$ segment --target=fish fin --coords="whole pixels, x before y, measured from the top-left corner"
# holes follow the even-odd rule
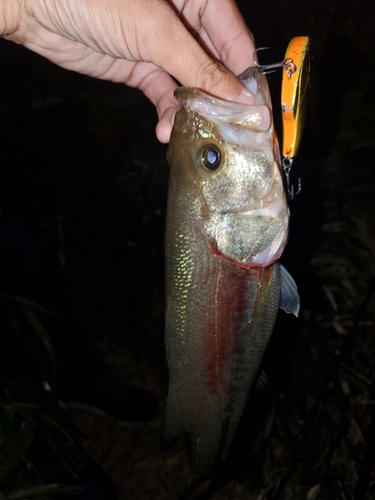
[[[297,289],[297,285],[292,277],[288,272],[284,266],[280,265],[280,277],[281,281],[280,298],[280,308],[284,310],[287,313],[293,313],[297,318],[299,313],[300,305],[300,301]]]
[[[186,432],[184,426],[183,426],[175,409],[174,403],[172,402],[171,398],[168,398],[164,422],[162,431],[161,444],[161,450],[164,452],[169,451],[173,446]]]
[[[266,388],[268,381],[268,377],[264,370],[263,369],[260,373],[256,382],[254,392],[255,390],[255,394],[257,394],[261,392]]]

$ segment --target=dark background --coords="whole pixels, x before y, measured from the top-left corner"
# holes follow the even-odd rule
[[[18,237],[15,250],[2,255],[0,293],[14,294],[16,279],[10,270],[12,257],[17,252],[28,255],[34,269],[26,287],[28,295],[67,317],[74,331],[88,333],[115,375],[151,392],[159,402],[159,413],[152,422],[134,427],[121,425],[111,418],[77,410],[71,412],[88,451],[108,471],[118,486],[121,499],[175,499],[187,477],[188,459],[183,447],[161,456],[158,445],[167,388],[167,375],[164,357],[164,293],[163,244],[168,174],[166,147],[157,142],[154,131],[157,120],[155,110],[139,91],[119,84],[97,81],[59,68],[15,44],[0,40],[0,141],[1,149],[0,194],[1,222],[28,236]],[[374,140],[375,4],[371,1],[370,0],[237,2],[259,46],[272,48],[259,54],[260,63],[280,61],[291,38],[302,34],[311,36],[311,78],[306,126],[300,152],[293,168],[293,181],[302,176],[303,190],[290,204],[291,216],[290,241],[282,261],[294,277],[300,290],[302,309],[298,322],[281,313],[265,363],[269,384],[257,403],[258,409],[244,419],[240,441],[234,447],[227,478],[239,477],[241,482],[232,481],[211,498],[375,499],[373,466],[375,442],[374,394],[375,228]],[[280,131],[279,97],[281,76],[277,72],[268,77],[274,103],[276,128]],[[15,478],[23,484],[22,474],[3,466],[1,478],[8,489],[18,489]],[[37,368],[48,375],[48,358],[42,347]],[[82,371],[87,361],[82,355]]]

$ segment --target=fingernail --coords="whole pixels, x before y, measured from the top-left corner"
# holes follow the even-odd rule
[[[240,104],[253,105],[255,101],[255,97],[251,92],[247,90],[244,90],[240,92],[240,93],[233,101]]]
[[[165,110],[158,123],[156,127],[156,134],[159,141],[163,143],[168,143],[170,139],[170,136],[173,125],[176,112],[177,111],[175,107],[171,107]]]

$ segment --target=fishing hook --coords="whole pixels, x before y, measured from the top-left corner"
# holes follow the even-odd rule
[[[286,179],[288,195],[290,200],[293,200],[294,197],[299,194],[302,188],[302,182],[300,177],[298,180],[298,184],[296,193],[294,187],[290,182],[290,173],[292,166],[293,162],[293,158],[288,157],[290,156],[285,156],[282,160],[282,164]]]
[[[280,62],[266,65],[260,65],[256,60],[255,56],[258,51],[263,50],[269,49],[269,47],[262,47],[255,50],[253,54],[253,60],[256,67],[261,71],[266,74],[272,72],[267,70],[273,70],[279,68],[285,68],[289,80],[292,75],[296,70],[296,66],[293,62],[292,58],[288,58],[284,59]]]

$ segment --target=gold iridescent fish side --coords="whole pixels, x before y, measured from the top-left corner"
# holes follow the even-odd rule
[[[251,388],[258,375],[260,365],[273,328],[279,305],[290,312],[298,313],[298,297],[293,280],[277,263],[287,240],[289,214],[281,174],[278,144],[274,133],[267,81],[256,69],[250,68],[240,78],[255,96],[255,104],[251,106],[231,103],[214,98],[198,90],[180,88],[175,92],[182,105],[176,116],[168,152],[170,171],[166,235],[166,343],[170,379],[166,417],[163,432],[164,449],[168,449],[185,433],[189,434],[191,449],[191,470],[188,486],[190,490],[208,476],[216,459],[224,458],[232,441]]]

